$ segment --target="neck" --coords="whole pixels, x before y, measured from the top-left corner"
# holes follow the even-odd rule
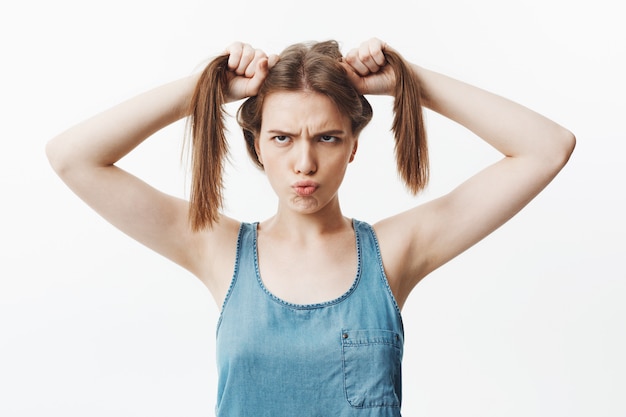
[[[337,200],[336,202],[315,213],[302,213],[279,207],[276,214],[272,217],[261,223],[260,228],[266,232],[299,238],[305,239],[308,237],[336,233],[352,227],[352,220],[343,216]]]

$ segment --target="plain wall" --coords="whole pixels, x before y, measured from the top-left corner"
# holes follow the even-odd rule
[[[624,94],[626,34],[617,2],[530,0],[523,2],[445,0],[412,2],[322,1],[313,2],[245,1],[238,2],[117,0],[6,2],[0,8],[1,55],[0,98],[2,105],[0,177],[0,416],[212,416],[216,391],[214,336],[219,311],[206,288],[192,275],[123,235],[95,214],[56,177],[45,159],[44,144],[63,129],[140,92],[188,74],[237,39],[274,53],[295,41],[337,39],[345,52],[372,36],[385,40],[409,60],[511,98],[555,120],[577,134],[577,147],[569,164],[546,190],[505,226],[418,284],[403,310],[406,331],[403,414],[407,416],[608,417],[626,416],[626,302],[626,230]],[[391,100],[372,97],[375,117],[362,135],[359,151],[340,193],[345,215],[372,222],[443,194],[499,156],[470,132],[430,112],[426,113],[432,161],[432,183],[422,195],[410,197],[396,176],[391,133]],[[189,180],[180,156],[185,124],[178,122],[148,140],[119,164],[164,192],[185,197]],[[276,203],[263,175],[247,159],[239,130],[231,123],[232,164],[228,168],[227,213],[246,222],[270,217]]]

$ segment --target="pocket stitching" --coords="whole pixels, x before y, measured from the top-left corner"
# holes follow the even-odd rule
[[[398,364],[389,365],[397,372],[400,372],[403,343],[401,335],[393,330],[375,329],[351,330],[343,329],[341,333],[342,355],[342,365],[344,384],[344,393],[346,400],[352,407],[361,409],[366,408],[379,408],[383,407],[400,408],[400,400],[393,385],[393,399],[388,395],[381,395],[377,404],[371,404],[375,399],[364,399],[361,405],[355,403],[354,399],[351,399],[348,390],[348,378],[346,366],[346,347],[355,348],[368,346],[385,345],[393,349],[394,353],[394,359],[397,359]],[[357,333],[357,340],[346,340],[350,334],[355,332]]]

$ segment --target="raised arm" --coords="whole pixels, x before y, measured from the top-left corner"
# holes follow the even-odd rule
[[[381,251],[390,282],[402,304],[411,290],[421,278],[475,244],[511,218],[539,193],[557,174],[566,163],[575,145],[574,135],[554,122],[519,104],[465,83],[411,64],[422,88],[422,98],[427,107],[464,126],[502,153],[503,158],[467,180],[447,195],[385,220],[375,225],[381,244]],[[349,56],[354,73],[354,83],[360,83],[362,90],[381,94],[390,93],[394,79],[380,57],[387,46],[378,40],[371,40]]]
[[[190,76],[141,94],[72,127],[54,138],[47,144],[46,151],[52,167],[66,184],[84,201],[113,225],[140,242],[182,265],[188,266],[184,245],[176,245],[172,237],[178,234],[188,239],[186,223],[186,203],[158,191],[115,165],[123,157],[156,131],[186,116],[189,98],[194,88],[197,76]]]
[[[206,281],[210,269],[205,266],[211,263],[212,249],[233,246],[225,244],[224,239],[236,240],[236,222],[221,216],[218,222],[209,230],[194,232],[189,223],[189,203],[160,192],[134,176],[124,171],[115,165],[121,158],[158,130],[190,114],[190,101],[199,78],[197,74],[161,86],[130,99],[67,130],[49,141],[46,150],[51,165],[66,184],[82,199],[107,220],[122,231],[138,241],[186,268]],[[255,94],[267,71],[267,57],[261,52],[243,44],[237,43],[230,46],[225,53],[230,56],[229,65],[227,102]],[[221,258],[215,253],[216,260]]]

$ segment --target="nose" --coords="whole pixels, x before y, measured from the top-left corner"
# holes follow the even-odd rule
[[[316,172],[317,166],[315,151],[313,147],[308,141],[300,141],[299,146],[296,147],[296,159],[294,165],[294,171],[299,174],[311,175]]]

